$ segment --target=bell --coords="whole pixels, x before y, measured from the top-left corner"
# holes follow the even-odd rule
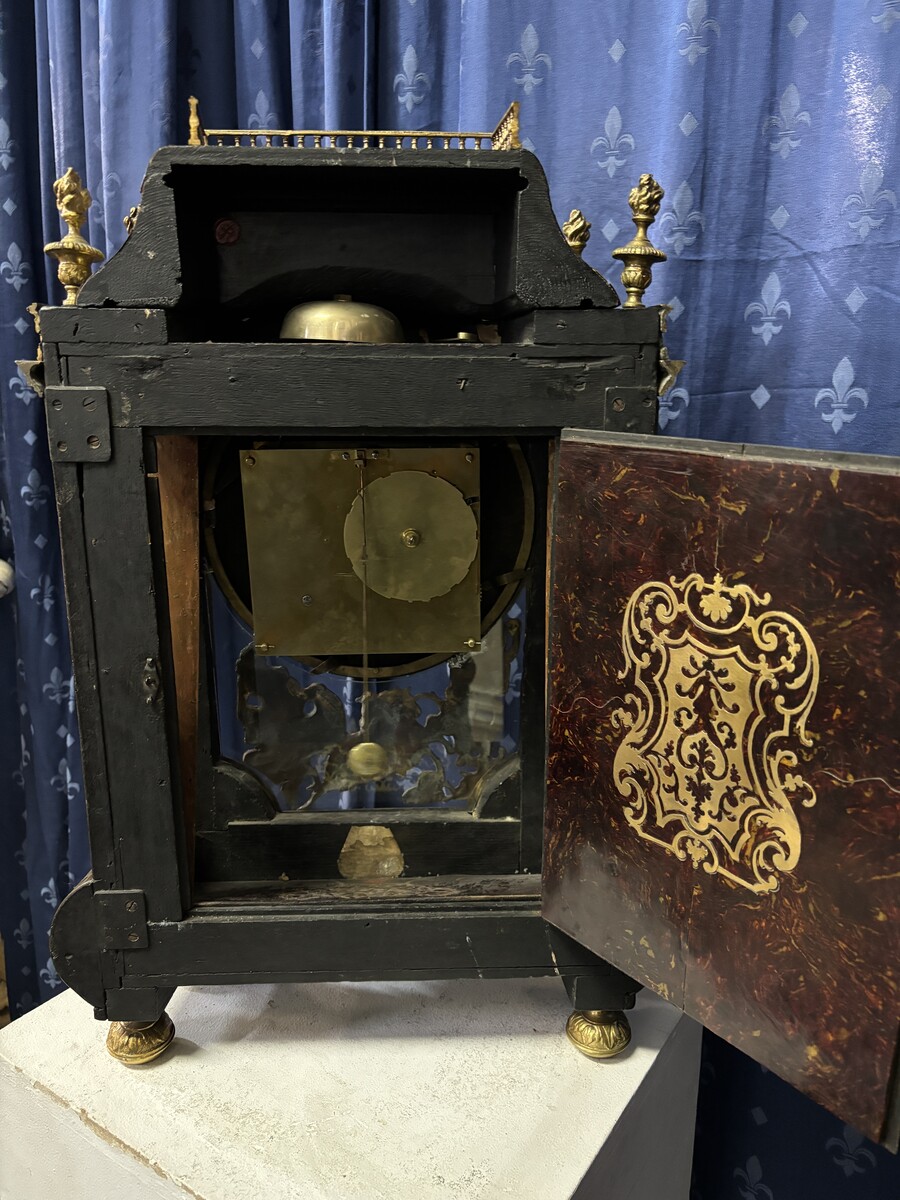
[[[280,339],[372,343],[395,343],[404,341],[402,328],[397,318],[387,310],[371,304],[355,302],[348,295],[336,295],[333,300],[305,302],[290,309],[284,318],[280,333]]]

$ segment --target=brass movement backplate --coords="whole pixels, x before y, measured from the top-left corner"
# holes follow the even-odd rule
[[[462,652],[479,644],[481,623],[478,541],[479,454],[477,447],[459,445],[429,448],[247,449],[241,452],[241,470],[254,622],[254,640],[259,653],[304,657]]]

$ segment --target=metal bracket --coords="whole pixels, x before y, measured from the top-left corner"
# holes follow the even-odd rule
[[[95,891],[94,898],[96,904],[101,950],[130,950],[147,948],[149,944],[146,916],[146,899],[144,893],[138,890]]]
[[[45,390],[45,402],[51,460],[59,462],[105,462],[110,460],[112,451],[108,394],[104,387],[48,386]]]
[[[160,689],[160,680],[157,665],[154,659],[147,657],[142,672],[142,687],[146,705],[152,705],[158,700]]]
[[[651,434],[655,431],[658,406],[656,387],[617,386],[605,388],[605,414],[604,429],[608,431]]]

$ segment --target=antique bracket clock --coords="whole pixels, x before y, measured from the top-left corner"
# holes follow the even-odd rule
[[[665,310],[641,305],[657,252],[646,234],[663,194],[649,175],[630,194],[637,234],[620,252],[627,302],[579,256],[589,229],[578,211],[558,230],[538,160],[519,147],[515,106],[493,133],[204,130],[193,101],[190,144],[154,155],[122,250],[88,279],[96,253],[78,233],[89,198],[72,172],[56,185],[69,233],[52,245],[69,298],[41,312],[45,398],[60,522],[89,816],[93,873],[60,906],[51,943],[58,974],[111,1023],[108,1046],[124,1062],[148,1061],[174,1036],[164,1005],[179,984],[560,975],[573,1003],[568,1035],[585,1053],[606,1058],[625,1046],[635,990],[647,984],[875,1138],[896,1141],[898,608],[900,499],[896,462],[654,438],[657,397],[678,370],[661,345]]]

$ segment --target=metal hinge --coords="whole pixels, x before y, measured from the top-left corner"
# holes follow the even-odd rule
[[[102,950],[129,950],[146,948],[149,944],[146,914],[146,895],[140,890],[111,890],[94,892]]]
[[[59,462],[105,462],[110,460],[112,452],[108,394],[104,387],[49,386],[44,390],[50,454],[51,460]]]

